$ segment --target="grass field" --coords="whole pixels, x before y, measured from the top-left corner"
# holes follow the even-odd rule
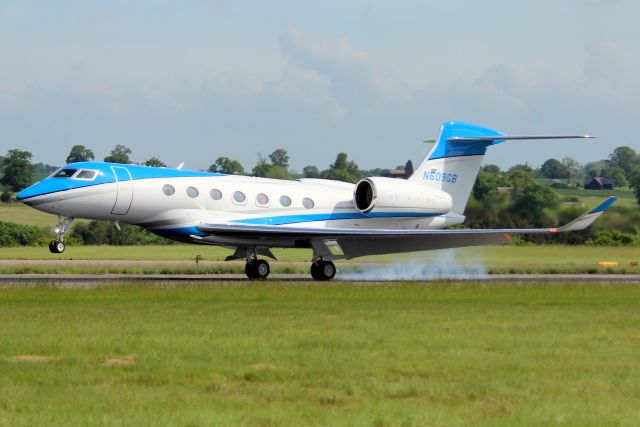
[[[634,190],[629,188],[625,189],[607,190],[589,190],[572,188],[566,189],[555,188],[552,190],[562,196],[572,195],[579,196],[594,197],[605,198],[611,196],[616,196],[620,198],[635,200],[635,194]]]
[[[617,247],[561,246],[518,246],[508,245],[457,249],[409,254],[358,258],[348,262],[338,261],[339,270],[350,270],[352,264],[395,264],[399,270],[411,268],[417,271],[416,277],[428,276],[432,270],[455,273],[603,273],[640,273],[640,266],[630,264],[640,262],[640,252],[634,248]],[[123,262],[106,264],[98,262],[79,265],[49,262],[45,265],[0,262],[0,273],[136,273],[140,274],[241,272],[245,266],[241,263],[210,264],[209,261],[220,261],[230,254],[230,250],[216,247],[189,245],[167,246],[70,246],[63,255],[51,254],[45,247],[30,247],[0,248],[0,260],[123,260]],[[306,273],[311,256],[311,250],[273,250],[282,263],[272,262],[273,270],[279,272]],[[133,260],[185,262],[179,265],[168,263],[158,263],[153,265],[129,263]],[[607,269],[595,265],[600,261],[613,261],[619,264],[617,268]],[[199,266],[195,265],[195,255],[201,255],[205,261]],[[293,262],[305,262],[301,265],[289,265]],[[360,268],[365,270],[372,267],[366,266]]]
[[[587,209],[594,207],[606,198],[610,196],[616,196],[618,199],[615,205],[633,209],[638,209],[638,204],[633,190],[595,190],[573,189],[553,189],[561,198],[572,196],[578,197],[584,207]]]
[[[95,289],[12,288],[0,290],[0,426],[169,425],[228,425],[297,426],[302,425],[431,426],[538,426],[542,425],[631,426],[640,425],[640,286],[628,285],[565,284],[497,285],[463,284],[364,285],[352,284],[320,285],[271,283],[267,285],[237,285],[162,287],[125,284]]]
[[[0,221],[9,222],[26,225],[35,225],[41,227],[49,227],[53,229],[57,222],[57,219],[55,215],[50,214],[39,211],[21,203],[0,203]]]

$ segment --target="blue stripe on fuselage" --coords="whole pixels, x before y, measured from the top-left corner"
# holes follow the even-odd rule
[[[351,212],[347,213],[304,214],[296,215],[288,215],[284,216],[253,218],[230,221],[236,223],[259,225],[283,225],[307,222],[325,221],[351,219],[380,218],[423,218],[441,216],[445,216],[440,214],[416,213],[406,213],[384,212],[369,214],[366,215],[359,212]],[[186,237],[191,235],[202,236],[207,236],[195,226],[189,227],[167,228],[149,228],[149,230],[158,235],[168,238],[175,238]]]
[[[440,214],[421,213],[413,212],[406,213],[390,212],[377,212],[365,214],[358,212],[349,212],[345,213],[334,213],[304,214],[290,215],[242,219],[230,221],[237,223],[263,225],[281,225],[297,223],[335,220],[354,219],[379,218],[422,218],[439,216]]]
[[[206,234],[199,230],[194,226],[186,227],[166,229],[150,229],[148,230],[162,237],[168,238],[175,237],[195,235],[198,236],[206,236]]]

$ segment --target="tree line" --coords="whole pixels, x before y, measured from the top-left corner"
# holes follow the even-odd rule
[[[518,164],[505,171],[494,165],[487,165],[482,167],[474,184],[471,196],[465,212],[465,226],[471,228],[513,228],[552,227],[557,224],[565,224],[584,213],[584,208],[576,203],[580,200],[574,195],[564,196],[552,189],[548,182],[539,178],[544,175],[541,168],[535,170],[525,164]],[[516,237],[518,241],[542,243],[549,241],[572,244],[619,245],[640,245],[640,209],[616,205],[592,226],[582,231],[549,236],[545,235],[536,235]],[[624,164],[625,178],[634,184],[636,199],[640,205],[640,157],[632,151],[623,150],[631,157],[621,156],[621,150],[616,149],[609,159],[600,163],[606,168],[617,168],[619,164]],[[565,174],[560,178],[567,179]]]
[[[630,186],[637,187],[638,176],[640,178],[640,157],[635,150],[627,146],[616,147],[607,160],[600,160],[582,165],[570,157],[566,157],[561,160],[553,158],[548,159],[536,171],[536,175],[543,178],[565,180],[569,186],[573,178],[592,178],[599,177],[612,179],[614,183],[614,187],[623,188]],[[575,184],[580,187],[580,181]]]
[[[640,154],[630,147],[622,146],[616,148],[607,159],[588,163],[584,166],[568,156],[560,160],[553,158],[547,159],[538,169],[533,169],[527,164],[519,164],[511,167],[506,175],[501,175],[496,172],[500,169],[493,165],[485,166],[478,176],[477,186],[483,187],[487,185],[504,186],[508,184],[504,178],[519,170],[529,172],[533,177],[549,179],[552,186],[559,187],[581,187],[586,177],[598,177],[611,178],[617,188],[631,187],[635,189],[640,204]],[[2,201],[8,201],[12,193],[19,191],[52,172],[58,167],[41,164],[31,164],[32,154],[26,150],[10,149],[5,156],[0,156],[0,185],[2,185]],[[257,163],[248,173],[239,161],[223,156],[219,157],[207,168],[209,172],[283,179],[292,179],[289,162],[290,158],[286,150],[278,148],[266,157],[259,155]],[[349,160],[347,153],[341,151],[328,169],[320,170],[316,165],[306,165],[301,172],[304,178],[320,178],[354,183],[364,177],[380,175],[384,169],[361,170],[353,160]],[[93,151],[83,145],[74,145],[66,158],[66,164],[96,160]],[[105,162],[129,164],[135,163],[131,158],[132,150],[125,146],[119,144],[104,158]],[[154,156],[138,164],[155,167],[167,167],[166,163]],[[413,161],[409,160],[403,165],[398,165],[395,169],[404,170],[404,177],[408,178],[413,172]]]
[[[629,185],[635,189],[636,200],[640,203],[640,155],[630,147],[617,147],[607,159],[581,165],[571,158],[549,159],[536,169],[526,164],[517,164],[504,171],[495,165],[486,165],[481,168],[474,185],[465,213],[466,218],[465,227],[476,228],[510,228],[547,227],[567,222],[581,214],[584,208],[575,205],[575,196],[564,197],[550,187],[580,187],[581,177],[600,176],[614,176],[618,187]],[[594,225],[585,231],[554,236],[553,242],[597,244],[640,244],[640,210],[616,206]],[[10,149],[4,157],[0,156],[0,182],[3,186],[2,200],[9,201],[12,194],[57,169],[52,166],[31,163],[31,152]],[[105,222],[77,223],[69,237],[79,244],[156,244],[169,242],[137,227],[127,226],[119,234]],[[207,168],[211,173],[244,174],[273,178],[290,179],[289,156],[286,150],[278,149],[265,157],[261,156],[251,171],[247,172],[239,161],[226,157],[220,157]],[[327,169],[321,170],[313,165],[304,166],[302,177],[319,178],[356,182],[363,177],[380,175],[383,169],[363,170],[344,153],[339,153],[334,161]],[[38,242],[46,240],[47,230],[5,224],[0,227],[0,245],[22,244],[27,241]],[[95,160],[93,150],[77,144],[70,151],[67,163]],[[118,144],[104,160],[119,163],[132,163],[130,148]],[[140,164],[158,167],[167,166],[155,156]],[[413,171],[412,161],[395,168],[404,170],[406,179]],[[550,238],[543,236],[523,237],[525,241],[544,242]]]

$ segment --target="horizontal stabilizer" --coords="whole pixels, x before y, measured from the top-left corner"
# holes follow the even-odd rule
[[[590,139],[597,138],[596,136],[586,135],[570,135],[548,136],[510,136],[502,135],[500,136],[486,136],[458,137],[456,136],[447,138],[447,141],[466,142],[488,142],[495,141],[518,140],[541,140],[564,139]]]

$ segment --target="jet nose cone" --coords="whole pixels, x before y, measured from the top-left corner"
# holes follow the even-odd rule
[[[22,201],[27,198],[32,196],[34,194],[30,194],[33,193],[30,191],[31,187],[29,187],[21,191],[16,195],[16,199],[19,201]]]
[[[26,188],[21,191],[16,195],[16,199],[25,203],[28,203],[28,199],[39,195],[45,192],[39,182]]]

